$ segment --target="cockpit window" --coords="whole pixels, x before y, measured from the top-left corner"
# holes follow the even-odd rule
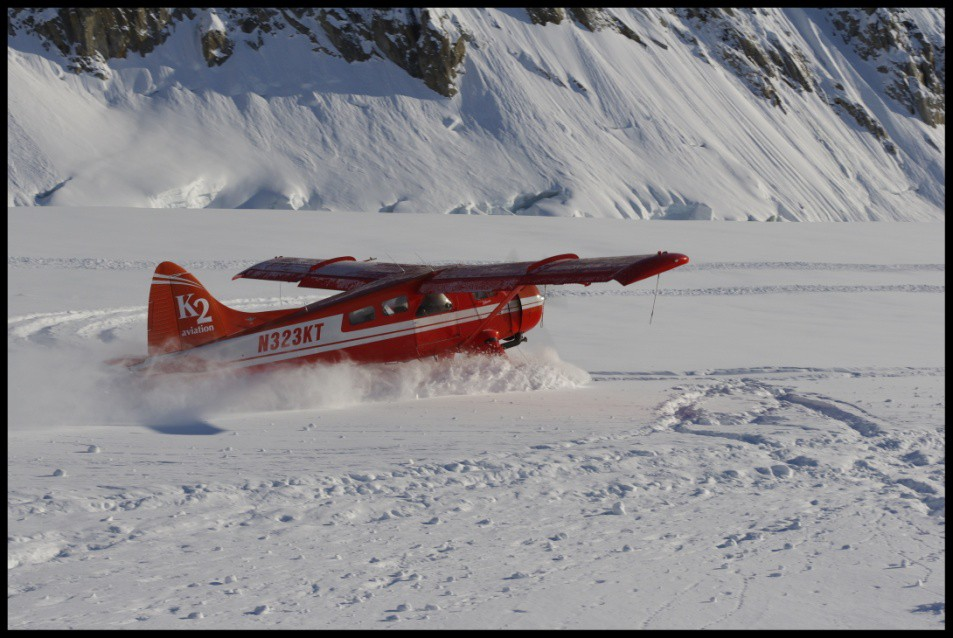
[[[374,306],[368,306],[349,313],[349,321],[352,326],[375,320],[375,313]]]
[[[432,293],[426,295],[417,310],[416,315],[418,317],[427,316],[453,310],[453,304],[447,296],[441,293]]]
[[[480,300],[492,297],[496,294],[496,291],[477,291],[472,293],[474,300]]]
[[[395,314],[404,312],[409,309],[408,300],[407,296],[400,296],[395,298],[387,300],[382,303],[382,311],[385,316],[391,316]]]

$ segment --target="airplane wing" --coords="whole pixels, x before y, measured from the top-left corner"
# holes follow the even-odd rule
[[[527,284],[548,285],[577,283],[587,285],[591,283],[615,280],[625,285],[644,279],[687,263],[690,259],[684,254],[661,252],[653,255],[606,257],[580,259],[576,254],[564,254],[533,262],[514,262],[478,265],[454,265],[432,268],[427,266],[370,261],[358,262],[350,256],[324,260],[286,257],[278,257],[255,265],[237,274],[233,279],[242,278],[297,282],[300,287],[348,291],[389,277],[410,278],[435,273],[420,284],[419,292],[465,292],[513,289]]]
[[[684,254],[661,252],[653,255],[606,257],[580,259],[574,254],[557,255],[537,262],[517,262],[483,265],[463,265],[444,268],[420,286],[420,292],[448,292],[504,290],[530,284],[543,285],[577,283],[587,285],[591,283],[615,280],[625,286],[687,263],[690,259]]]
[[[347,256],[324,260],[288,257],[278,257],[255,265],[235,275],[233,279],[246,278],[279,281],[298,282],[299,287],[339,290],[347,291],[381,279],[398,275],[418,275],[430,272],[428,267],[417,265],[408,265],[371,261],[358,262],[352,257]]]

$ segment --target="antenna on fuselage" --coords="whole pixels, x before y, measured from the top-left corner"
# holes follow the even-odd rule
[[[424,260],[423,259],[415,250],[415,254],[419,260],[433,272],[435,271],[435,268]]]
[[[385,256],[387,256],[389,260],[400,268],[401,272],[406,272],[404,268],[398,263],[397,263],[389,253],[385,252]]]

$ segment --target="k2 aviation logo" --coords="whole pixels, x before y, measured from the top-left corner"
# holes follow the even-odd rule
[[[214,325],[212,325],[212,317],[207,315],[210,309],[210,305],[207,299],[199,297],[193,303],[194,292],[186,295],[177,295],[176,299],[179,313],[178,318],[181,320],[196,318],[196,326],[180,332],[182,337],[206,332],[214,330]]]

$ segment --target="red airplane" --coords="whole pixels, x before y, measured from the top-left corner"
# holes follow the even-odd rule
[[[222,367],[255,370],[276,364],[349,361],[362,362],[395,362],[427,357],[453,356],[457,352],[501,354],[526,340],[524,334],[538,324],[542,317],[544,300],[537,286],[576,283],[585,285],[612,280],[627,285],[688,263],[686,255],[662,252],[650,255],[580,259],[576,254],[561,254],[540,261],[475,265],[426,266],[356,260],[349,256],[325,260],[279,257],[251,266],[234,277],[298,283],[299,287],[339,290],[343,292],[301,307],[250,313],[232,309],[215,300],[193,275],[172,262],[161,262],[153,275],[148,308],[148,358],[123,361],[133,370],[168,372],[199,371]]]

